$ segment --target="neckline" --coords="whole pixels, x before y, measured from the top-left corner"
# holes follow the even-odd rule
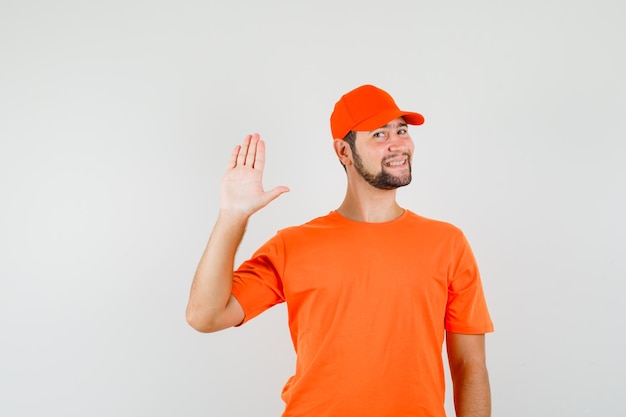
[[[387,221],[381,222],[371,222],[354,220],[346,217],[341,214],[336,210],[333,210],[329,213],[344,223],[356,225],[366,225],[375,227],[378,226],[389,225],[401,221],[407,217],[410,211],[404,208],[401,215],[393,219]]]

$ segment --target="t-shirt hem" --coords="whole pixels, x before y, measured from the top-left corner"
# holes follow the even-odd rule
[[[478,326],[445,326],[445,330],[453,333],[468,334],[482,334],[491,333],[495,331],[493,325],[489,324],[490,325]]]

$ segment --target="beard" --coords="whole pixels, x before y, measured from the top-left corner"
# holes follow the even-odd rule
[[[354,147],[352,150],[355,169],[363,179],[371,185],[376,188],[384,190],[392,190],[409,184],[412,178],[411,171],[411,167],[410,154],[404,152],[402,155],[407,157],[407,161],[409,169],[408,174],[400,176],[393,175],[386,171],[385,160],[381,161],[381,171],[377,175],[367,171],[362,162],[362,159]],[[389,159],[397,156],[397,155],[386,158]]]

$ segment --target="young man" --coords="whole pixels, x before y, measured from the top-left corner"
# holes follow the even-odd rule
[[[445,337],[454,388],[455,409],[459,417],[485,417],[490,415],[490,391],[485,359],[484,334],[493,330],[472,251],[461,230],[447,223],[427,219],[400,207],[396,201],[396,189],[410,183],[414,146],[406,125],[420,125],[425,121],[421,114],[400,110],[391,96],[377,87],[366,84],[345,94],[336,104],[330,120],[335,152],[347,174],[347,195],[337,210],[299,226],[282,229],[234,272],[234,257],[250,216],[289,189],[279,186],[265,192],[261,183],[265,159],[265,146],[257,134],[248,136],[232,153],[222,183],[219,216],[193,280],[187,312],[188,323],[201,332],[212,332],[244,323],[279,302],[287,302],[290,331],[297,357],[295,374],[286,382],[282,395],[286,405],[283,416],[318,417],[355,417],[444,416],[444,374],[441,351]]]

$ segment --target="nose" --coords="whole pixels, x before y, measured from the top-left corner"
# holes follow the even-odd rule
[[[409,148],[411,143],[411,138],[407,136],[402,136],[396,133],[391,133],[388,143],[390,152],[400,152],[405,150]]]

